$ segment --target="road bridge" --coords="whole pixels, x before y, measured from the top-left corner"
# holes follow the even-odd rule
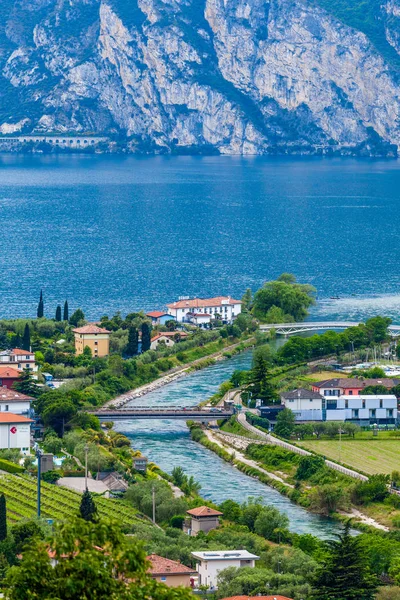
[[[310,331],[344,330],[351,327],[355,327],[361,324],[361,322],[341,321],[336,321],[314,322],[311,321],[307,322],[288,323],[270,324],[261,324],[260,329],[265,332],[273,330],[278,334],[288,336]],[[394,338],[400,335],[400,325],[390,325],[388,329],[390,333]]]
[[[164,407],[156,407],[152,408],[146,407],[136,407],[116,409],[112,409],[112,407],[90,412],[102,420],[122,420],[153,419],[190,420],[205,422],[221,419],[229,419],[232,415],[234,411],[214,408],[208,409],[197,409],[181,407],[168,408]]]

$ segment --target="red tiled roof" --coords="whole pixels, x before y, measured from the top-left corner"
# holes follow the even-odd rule
[[[12,354],[15,355],[29,355],[34,357],[34,353],[31,352],[23,349],[15,348],[12,350]]]
[[[187,513],[194,516],[221,516],[223,513],[206,506],[201,506],[193,509],[188,510]]]
[[[18,370],[14,368],[5,366],[0,366],[0,378],[19,378],[21,375],[21,371]]]
[[[205,299],[197,298],[185,300],[181,300],[167,305],[168,308],[188,308],[211,307],[238,304],[243,303],[239,300],[236,300],[230,297],[222,296],[217,297]]]
[[[154,318],[158,318],[162,316],[167,315],[168,313],[161,311],[153,311],[146,313],[146,317],[147,316]],[[171,317],[172,319],[172,316]]]
[[[29,423],[33,422],[32,420],[22,416],[7,412],[0,412],[0,424],[15,423]]]
[[[26,395],[11,389],[8,389],[4,387],[3,387],[1,388],[0,389],[0,401],[15,402],[20,402],[27,401],[31,402],[35,399]]]
[[[111,332],[94,324],[88,324],[88,325],[78,328],[74,329],[73,331],[74,333],[85,334],[98,334],[102,333],[104,334],[108,334]]]
[[[156,575],[179,574],[192,574],[196,573],[196,571],[184,565],[179,562],[168,559],[155,554],[147,556],[147,559],[151,564],[149,571],[150,574],[156,576]]]

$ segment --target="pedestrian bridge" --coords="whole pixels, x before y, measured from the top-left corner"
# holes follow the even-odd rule
[[[344,330],[348,328],[358,326],[362,322],[333,321],[321,322],[313,322],[308,322],[287,323],[273,324],[261,324],[260,329],[265,332],[273,330],[278,334],[288,336],[310,331],[335,330]],[[400,325],[390,325],[388,329],[390,333],[394,338],[400,335]]]
[[[115,409],[110,408],[97,410],[90,413],[102,420],[160,419],[183,420],[191,420],[203,422],[213,421],[218,419],[229,419],[232,415],[234,411],[222,409],[197,409],[182,407],[156,407],[152,408],[146,407],[135,407]]]

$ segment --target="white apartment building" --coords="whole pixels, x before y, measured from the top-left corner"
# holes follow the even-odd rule
[[[0,387],[0,412],[8,412],[19,415],[29,415],[32,401],[33,401],[33,398],[21,393],[11,389],[8,389],[4,387]]]
[[[167,309],[169,314],[176,318],[177,322],[186,322],[190,320],[190,315],[195,314],[197,317],[202,314],[209,315],[212,319],[219,318],[224,322],[231,323],[241,312],[242,301],[233,299],[229,296],[219,296],[217,297],[205,299],[197,298],[192,299],[188,298],[182,298],[175,302],[167,305]]]
[[[199,575],[198,585],[205,585],[211,588],[217,589],[217,580],[219,572],[229,567],[233,567],[237,568],[248,567],[255,568],[255,562],[260,557],[250,553],[246,550],[239,550],[237,551],[220,551],[198,552],[191,552],[192,556],[196,559],[197,564],[196,569]]]
[[[317,392],[300,388],[281,395],[281,401],[283,405],[293,411],[298,422],[317,421],[352,421],[362,425],[378,424],[385,425],[392,425],[396,424],[398,416],[397,406],[398,402],[395,394],[371,395],[357,395],[323,396]]]
[[[0,449],[6,449],[15,448],[19,449],[23,454],[30,454],[30,443],[31,437],[30,432],[32,420],[20,415],[18,415],[6,412],[0,412]]]
[[[35,356],[32,352],[17,348],[11,350],[7,350],[0,352],[0,366],[7,366],[15,368],[19,370],[29,369],[35,372],[39,369],[38,368],[35,362]]]

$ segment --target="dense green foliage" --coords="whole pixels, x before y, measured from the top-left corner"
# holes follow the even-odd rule
[[[82,495],[79,511],[81,518],[87,521],[95,522],[98,517],[98,513],[96,505],[91,494],[87,488]]]
[[[378,579],[371,571],[368,563],[368,559],[361,545],[359,538],[350,534],[350,528],[347,524],[343,533],[337,539],[327,543],[329,552],[327,557],[317,571],[314,582],[315,591],[313,595],[313,600],[373,600],[378,586]]]
[[[315,301],[313,296],[316,290],[310,285],[297,283],[295,277],[290,274],[283,274],[275,281],[265,282],[264,286],[255,293],[251,310],[255,316],[264,322],[271,323],[291,322],[304,320],[308,313],[307,310]]]

